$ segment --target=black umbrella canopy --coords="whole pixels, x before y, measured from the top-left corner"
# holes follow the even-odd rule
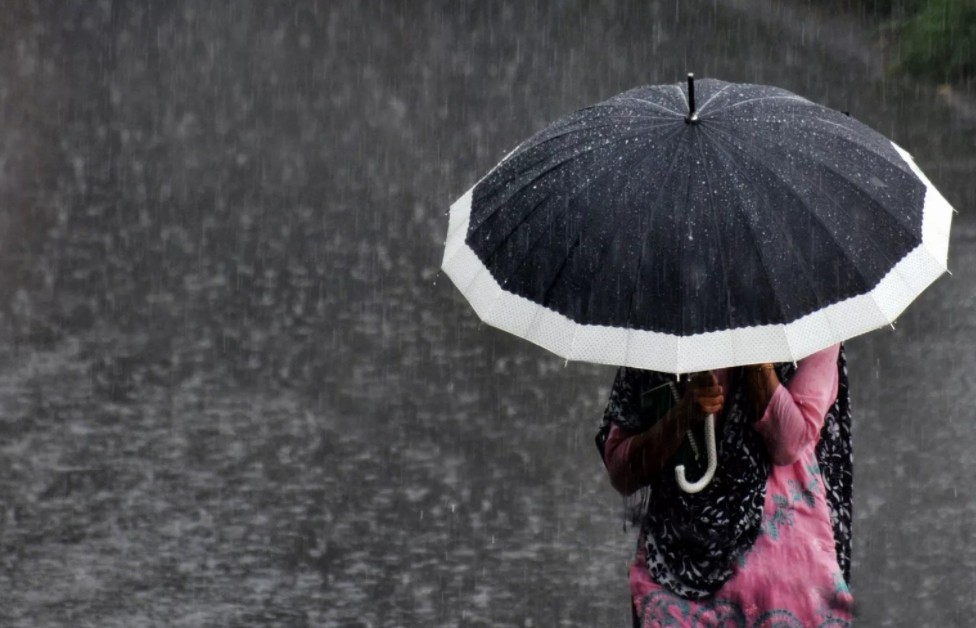
[[[453,207],[443,267],[485,320],[570,358],[678,372],[763,361],[795,360],[823,347],[889,323],[945,268],[951,209],[902,149],[857,120],[775,87],[702,80],[694,84],[640,87],[569,115],[524,142]]]

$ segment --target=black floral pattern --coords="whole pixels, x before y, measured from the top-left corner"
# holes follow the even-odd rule
[[[851,433],[851,420],[852,414],[845,349],[841,345],[838,360],[839,381],[837,398],[827,413],[816,450],[816,455],[824,482],[834,535],[837,558],[847,584],[850,584],[853,473],[853,457]]]

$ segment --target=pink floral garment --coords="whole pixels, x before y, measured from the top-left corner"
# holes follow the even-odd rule
[[[643,539],[638,542],[638,554],[630,570],[631,594],[642,626],[746,626],[752,628],[850,626],[853,601],[838,564],[824,485],[817,463],[815,449],[826,412],[837,393],[836,361],[838,349],[837,345],[800,361],[796,374],[787,385],[778,387],[763,418],[754,425],[764,438],[774,463],[768,480],[761,533],[753,547],[740,558],[737,573],[712,597],[698,602],[680,598],[652,580],[647,568]],[[611,431],[607,444],[607,464],[619,464],[623,458],[618,447],[629,447],[629,439]],[[720,384],[726,384],[727,373],[716,371]]]

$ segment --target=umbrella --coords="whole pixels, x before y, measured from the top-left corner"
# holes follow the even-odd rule
[[[793,362],[833,344],[889,324],[945,270],[952,209],[904,150],[856,119],[776,87],[689,78],[687,83],[636,88],[561,118],[522,143],[452,206],[442,267],[484,321],[571,359],[682,374],[763,362]]]

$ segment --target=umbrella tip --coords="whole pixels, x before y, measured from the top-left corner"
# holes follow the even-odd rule
[[[694,84],[694,74],[689,72],[687,76],[688,92],[688,101],[689,113],[684,120],[689,124],[694,124],[698,122],[698,114],[695,103]]]

